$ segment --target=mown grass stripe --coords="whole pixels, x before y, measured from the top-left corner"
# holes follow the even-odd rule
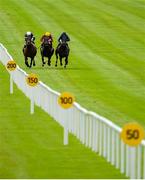
[[[0,177],[3,178],[91,178],[105,178],[112,177],[112,172],[114,177],[119,178],[126,178],[119,173],[120,172],[106,162],[105,160],[101,158],[90,150],[84,147],[77,141],[75,137],[71,136],[69,137],[70,143],[67,147],[63,147],[62,140],[62,128],[54,121],[43,111],[39,108],[35,107],[35,115],[29,115],[29,100],[14,86],[14,94],[12,95],[9,94],[9,84],[7,83],[9,79],[8,73],[7,73],[5,68],[0,64],[0,78],[2,87],[0,91],[0,101],[4,103],[0,103],[0,121],[1,125],[0,130]],[[104,173],[104,168],[110,170]],[[9,107],[6,105],[9,104]]]
[[[86,60],[86,63],[87,65],[96,70],[93,71],[95,76],[98,76],[101,70],[101,74],[104,73],[103,69],[106,70],[110,63],[105,65],[105,67],[101,65],[102,66],[97,66],[99,65],[95,58],[95,52],[94,55],[91,53],[83,53],[88,51],[88,46],[85,45],[87,44],[85,40],[84,39],[84,34],[80,37],[76,36],[77,32],[76,34],[75,32],[74,37],[76,37],[76,42],[81,45],[82,43],[81,50],[81,55],[78,51],[77,57],[80,59]],[[84,86],[77,85],[79,83],[73,83],[76,84],[72,86],[71,83],[72,81],[70,79],[71,75],[67,73],[67,76],[65,76],[66,73],[61,72],[60,74],[59,71],[52,72],[52,70],[50,74],[48,71],[48,77],[52,78],[54,73],[58,78],[55,81],[57,85],[61,80],[61,85],[59,85],[59,89],[64,89],[65,86],[68,89],[74,88],[73,92],[77,87],[83,91],[87,93],[85,94],[88,94],[88,90],[87,89],[85,90]],[[102,98],[99,100],[98,97],[100,98],[101,94],[100,94],[100,90],[101,90],[102,94],[106,88],[113,89],[115,88],[117,91],[118,93],[118,88],[113,85],[110,84],[108,87],[108,85],[106,86],[102,85],[100,86],[98,91],[96,90],[96,93],[99,92],[100,95],[98,96],[99,95],[96,96],[95,94],[95,99],[97,96],[98,101],[101,101],[103,100],[103,104],[104,102],[107,106],[109,109],[109,105],[107,104],[106,104],[105,99],[106,96]],[[123,62],[124,60],[124,56],[122,55],[118,57],[115,53],[113,58],[112,55],[113,54],[107,54],[107,55],[101,52],[100,55],[104,57],[105,55],[105,59],[114,59],[114,62],[112,63],[116,62],[116,55],[118,59],[119,59],[123,58],[121,61]],[[55,11],[51,12],[50,11],[51,15],[48,17],[52,17],[52,19],[56,19],[56,23],[59,23],[59,19],[57,19],[59,17],[54,16],[55,12],[59,11],[58,12],[60,15],[64,13],[56,8],[53,8],[51,7],[54,7],[49,4],[48,3],[48,7],[50,7]],[[99,37],[97,37],[99,40],[99,45],[103,42],[102,48],[103,46],[105,47],[104,49],[109,47],[108,40],[104,41],[104,39],[99,39]],[[101,75],[100,78],[104,83],[107,82],[109,85],[108,80],[104,81],[108,75],[111,71],[105,71],[106,75],[104,76]],[[112,66],[113,67],[116,69],[117,68],[116,72],[122,72],[122,74],[124,70],[120,70],[120,63],[118,67]],[[93,95],[91,90],[89,97],[92,99],[91,104],[93,102],[94,96],[94,92]],[[72,19],[71,22],[76,22],[76,20],[70,16],[65,16],[68,17],[70,18],[68,19]],[[43,19],[48,12],[45,10],[43,10]],[[84,76],[81,75],[80,77],[83,81],[81,82],[84,82],[85,81]],[[115,49],[115,46],[111,46],[110,48],[110,52],[113,49]],[[28,9],[28,7],[33,7],[31,3],[31,5],[29,4],[26,9]],[[39,8],[42,9],[45,7],[41,5]],[[98,88],[96,83],[96,86],[93,85],[95,89],[96,89]],[[38,12],[40,12],[39,16],[42,16],[41,11]],[[77,77],[76,82],[79,81],[80,81]],[[74,45],[73,47],[72,45],[72,49],[75,49]],[[85,26],[81,26],[82,30],[84,27]],[[90,61],[88,61],[88,59],[93,59]],[[52,85],[55,87],[56,87],[56,85]],[[94,109],[92,107],[91,105],[91,109]],[[76,23],[79,24],[79,21]],[[100,50],[100,47],[97,48]],[[86,28],[85,30],[88,32]],[[37,72],[37,68],[35,71]],[[114,76],[112,73],[112,77]],[[114,84],[117,82],[116,80]],[[90,47],[89,50],[91,51]],[[60,26],[63,27],[63,25]],[[66,26],[65,26],[66,28],[68,27]],[[42,74],[41,78],[43,76]],[[126,87],[126,86],[127,85],[123,86]],[[80,95],[80,94],[81,93],[77,94]],[[109,97],[112,98],[112,96]],[[38,2],[37,3],[39,6]],[[41,72],[44,74],[42,71]],[[70,87],[70,85],[71,85],[71,88]],[[63,78],[63,82],[62,80]]]
[[[144,31],[144,23],[143,25],[144,20],[141,18],[135,15],[131,14],[128,12],[126,12],[122,10],[120,10],[111,5],[105,4],[105,1],[103,4],[103,1],[97,1],[96,9],[98,7],[102,9],[106,9],[106,11],[107,11],[113,15],[116,16],[122,20],[127,24],[125,25],[131,26],[131,27],[136,29],[136,31],[141,32],[143,33]]]
[[[143,121],[144,115],[142,108],[144,104],[143,96],[144,98],[144,62],[143,58],[144,54],[141,49],[144,42],[143,38],[134,32],[145,33],[142,31],[138,30],[129,23],[127,17],[124,21],[124,13],[117,13],[118,9],[115,7],[111,7],[106,4],[104,8],[104,1],[85,1],[81,0],[77,1],[57,1],[57,4],[53,1],[44,1],[41,3],[38,1],[18,1],[14,0],[12,1],[6,1],[1,4],[7,14],[9,10],[9,2],[11,3],[11,15],[14,14],[14,18],[7,18],[8,24],[10,20],[20,34],[17,35],[18,42],[13,38],[10,45],[7,38],[2,40],[6,43],[8,43],[6,47],[8,48],[21,67],[28,72],[32,71],[39,74],[41,80],[53,88],[61,92],[67,90],[75,94],[78,102],[82,105],[103,115],[121,125],[125,122],[135,119],[139,121]],[[39,37],[45,30],[51,30],[55,39],[54,45],[56,46],[59,33],[64,30],[68,32],[71,37],[70,47],[71,51],[69,61],[69,67],[65,72],[63,69],[49,68],[45,67],[43,70],[41,67],[41,61],[39,51],[36,59],[37,67],[30,70],[25,67],[21,51],[21,47],[23,44],[23,39],[24,31],[30,28],[33,30],[36,35],[36,45],[40,46]],[[52,65],[54,65],[55,57],[52,57]],[[17,26],[18,22],[21,22],[21,27]],[[17,10],[12,8],[12,3]],[[27,21],[28,17],[30,17],[30,21]],[[6,38],[8,32],[5,31]],[[127,14],[133,18],[134,16]],[[135,21],[138,20],[135,16]],[[137,107],[133,102],[136,102]],[[124,96],[124,99],[120,98]],[[12,31],[14,33],[13,28]]]
[[[109,42],[114,46],[112,47],[111,48],[109,43],[108,45],[110,48],[111,49],[107,51],[109,52],[103,52],[105,54],[110,54],[110,56],[117,56],[118,56],[118,58],[114,58],[116,59],[112,62],[117,64],[125,69],[130,70],[130,64],[128,63],[123,63],[126,62],[126,59],[130,60],[132,65],[132,68],[134,67],[134,71],[135,75],[139,75],[139,72],[136,71],[138,70],[136,69],[144,67],[144,62],[142,61],[142,66],[139,61],[139,64],[138,62],[139,67],[137,68],[137,60],[141,60],[143,59],[136,59],[126,54],[126,52],[124,52],[124,49],[128,52],[128,51],[132,51],[132,47],[131,49],[125,48],[128,47],[128,41],[127,44],[124,42],[123,43],[123,38],[126,39],[126,36],[121,36],[119,39],[119,35],[113,31],[110,31],[106,25],[103,29],[103,24],[100,30],[96,29],[96,30],[101,38],[102,36],[102,41],[104,41],[104,44],[108,44],[106,43]],[[116,50],[116,54],[113,53],[111,53],[112,48],[113,50],[118,49],[114,45],[119,46],[119,44],[122,44],[121,49]],[[100,50],[100,43],[96,43],[99,45],[98,48]],[[101,54],[102,52],[104,50],[101,50],[102,51],[98,53]],[[121,56],[122,60],[120,62],[120,58]],[[101,34],[102,30],[103,30],[103,34]],[[133,68],[132,70],[131,68],[131,74],[132,72]],[[110,57],[107,58],[110,59]],[[133,66],[134,63],[135,66]],[[135,46],[134,48],[136,48]],[[105,49],[104,47],[103,49]],[[122,48],[123,50],[121,50]],[[142,73],[141,75],[143,75]],[[103,20],[102,21],[103,23]],[[118,35],[115,35],[116,34]],[[98,37],[97,38],[98,40]]]
[[[75,95],[77,100],[81,105],[102,115],[112,120],[119,125],[132,121],[139,121],[143,126],[145,125],[144,114],[144,107],[145,103],[144,98],[144,94],[145,68],[143,47],[145,42],[143,38],[145,30],[143,25],[144,21],[144,1],[102,0],[98,1],[94,0],[87,1],[81,0],[76,1],[62,0],[37,1],[29,0],[6,0],[0,2],[0,20],[1,31],[0,42],[3,42],[19,65],[27,72],[33,72],[38,74],[40,79],[54,89],[60,92],[65,91],[70,91]],[[28,122],[19,121],[20,116],[10,119],[8,125],[6,120],[7,114],[1,116],[2,111],[0,107],[0,115],[3,119],[3,126],[7,133],[6,137],[2,136],[6,141],[1,141],[4,147],[1,152],[7,152],[3,160],[9,169],[4,168],[3,173],[10,177],[30,177],[37,178],[38,174],[40,178],[46,177],[54,177],[53,172],[47,172],[49,168],[51,170],[51,166],[57,168],[53,161],[59,159],[58,165],[65,167],[61,161],[69,161],[67,164],[68,170],[66,173],[62,167],[59,171],[55,172],[55,177],[63,178],[63,174],[68,178],[71,174],[82,177],[80,173],[84,173],[83,177],[89,177],[88,171],[92,174],[91,177],[101,177],[97,170],[96,174],[92,173],[93,169],[88,169],[88,162],[93,163],[82,156],[73,157],[76,152],[86,152],[84,149],[79,149],[77,142],[71,137],[71,142],[70,147],[72,151],[67,150],[62,147],[58,137],[61,134],[59,128],[51,124],[49,120],[45,120],[45,112],[41,120],[42,112],[37,109],[39,118],[35,118],[35,124],[32,119]],[[71,49],[68,69],[56,68],[54,66],[55,57],[52,58],[52,67],[41,68],[41,60],[39,50],[36,59],[37,66],[31,70],[25,68],[22,52],[22,48],[24,41],[24,33],[28,30],[33,31],[36,36],[36,46],[40,45],[39,37],[46,31],[51,31],[54,37],[54,45],[56,48],[57,38],[62,31],[67,31],[71,38],[70,47]],[[48,132],[49,126],[54,127],[58,132],[54,138],[51,131]],[[95,158],[94,163],[94,168],[100,170],[101,165],[96,164]],[[84,165],[85,171],[83,168],[78,171],[74,168],[82,166],[81,161]],[[61,148],[57,148],[52,145],[60,144]],[[8,140],[13,132],[12,141]],[[26,144],[26,148],[22,149],[22,144]],[[40,166],[45,168],[40,172],[39,170]],[[47,157],[49,157],[50,163],[46,162]],[[49,148],[46,144],[49,144],[49,140],[51,144]],[[36,156],[41,158],[36,161]],[[19,142],[19,150],[16,142]],[[78,162],[74,164],[74,159]],[[5,166],[0,163],[0,167]],[[90,156],[86,153],[85,157]],[[17,102],[13,104],[18,106]],[[14,170],[17,166],[17,172]],[[15,132],[18,137],[14,136]],[[64,159],[60,159],[63,155]],[[4,106],[7,107],[7,102]],[[83,157],[86,160],[82,161]],[[19,132],[20,129],[24,131]]]
[[[117,7],[116,8],[124,11],[128,13],[132,14],[141,18],[142,18],[143,22],[145,17],[144,14],[145,6],[144,1],[140,2],[142,1],[135,0],[131,1],[133,0],[128,0],[116,1],[114,0],[112,4],[111,1],[103,0],[101,1],[104,2],[106,4],[113,5],[113,7]]]

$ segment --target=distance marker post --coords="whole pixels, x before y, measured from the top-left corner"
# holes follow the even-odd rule
[[[33,114],[34,112],[34,100],[33,91],[33,87],[37,86],[38,82],[39,82],[38,77],[36,74],[30,74],[26,77],[26,81],[29,86],[30,86],[31,90],[31,96],[30,101],[31,99],[30,106],[30,113]]]
[[[73,106],[74,100],[75,100],[73,95],[72,94],[68,92],[65,92],[61,94],[58,98],[58,103],[61,107],[67,111],[67,110]],[[64,120],[64,145],[68,145],[68,134],[69,136],[68,131],[68,117],[69,119],[68,115],[67,115]]]
[[[123,128],[121,133],[121,137],[124,143],[130,146],[135,147],[139,145],[143,139],[144,137],[144,130],[139,124],[135,123],[130,123],[126,124]]]
[[[16,70],[17,66],[15,61],[12,60],[8,61],[8,62],[6,66],[6,69],[11,72]],[[12,73],[10,73],[10,94],[13,94],[13,82]]]
[[[125,143],[123,144],[129,145],[125,147],[127,147],[127,152],[126,156],[127,162],[126,168],[127,176],[128,176],[132,179],[135,179],[136,177],[137,172],[136,171],[136,147],[140,145],[141,142],[144,138],[144,130],[139,124],[135,123],[129,123],[124,126],[120,135],[122,140]]]

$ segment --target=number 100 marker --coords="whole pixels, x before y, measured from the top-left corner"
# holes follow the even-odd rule
[[[71,93],[65,92],[61,94],[58,99],[58,103],[62,108],[66,109],[71,108],[74,102],[74,97]]]

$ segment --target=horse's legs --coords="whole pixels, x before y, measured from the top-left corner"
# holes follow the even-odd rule
[[[33,66],[35,66],[36,65],[35,60],[33,57]]]
[[[65,60],[66,61],[66,65],[68,65],[68,55]]]
[[[62,62],[62,57],[59,57],[60,61],[60,65],[62,66],[63,65]]]
[[[48,66],[52,65],[51,64],[51,56],[49,56],[48,59]]]
[[[65,60],[65,64],[64,68],[66,68],[66,66],[68,63],[68,56],[66,56]]]
[[[56,59],[55,67],[57,67],[58,57]]]
[[[45,63],[44,59],[44,56],[42,56],[42,65],[43,67]]]
[[[25,55],[25,63],[27,67],[29,67],[28,60],[28,59]]]
[[[29,65],[30,69],[32,66],[32,62],[34,67],[35,66],[35,62],[34,57],[31,57],[30,66]]]
[[[48,66],[51,66],[51,55],[52,54],[48,55],[48,64],[47,62]]]
[[[43,53],[43,51],[44,53],[43,48],[41,44],[40,50],[42,61],[42,65],[43,67],[45,63]]]
[[[32,67],[32,63],[34,59],[34,56],[33,58],[31,57],[30,67],[29,65],[30,69]]]
[[[48,57],[48,64],[50,67],[51,63],[51,58],[54,52],[54,48],[52,48],[51,51],[50,55]]]
[[[58,58],[58,54],[56,50],[55,54],[56,56],[56,61],[55,66],[57,67]]]

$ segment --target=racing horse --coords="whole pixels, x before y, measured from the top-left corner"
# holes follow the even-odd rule
[[[66,68],[66,66],[68,63],[68,58],[70,49],[69,48],[67,43],[65,42],[61,42],[61,44],[57,46],[56,50],[55,51],[56,58],[56,62],[55,66],[57,67],[58,55],[59,57],[61,67],[63,64],[62,63],[62,59],[65,58],[65,63],[64,68]]]
[[[47,37],[45,37],[43,41],[42,46],[41,45],[40,51],[42,59],[42,65],[43,67],[46,62],[44,61],[44,57],[47,57],[48,59],[48,63],[47,63],[50,67],[51,63],[51,58],[54,52],[54,48],[52,46],[52,40]]]
[[[35,66],[35,62],[34,57],[35,57],[37,53],[37,49],[33,43],[32,44],[31,37],[27,37],[26,40],[26,44],[23,49],[24,59],[25,57],[25,63],[27,67],[31,68],[32,66],[32,62],[34,67]],[[28,62],[28,57],[31,59],[30,64],[30,66]]]

